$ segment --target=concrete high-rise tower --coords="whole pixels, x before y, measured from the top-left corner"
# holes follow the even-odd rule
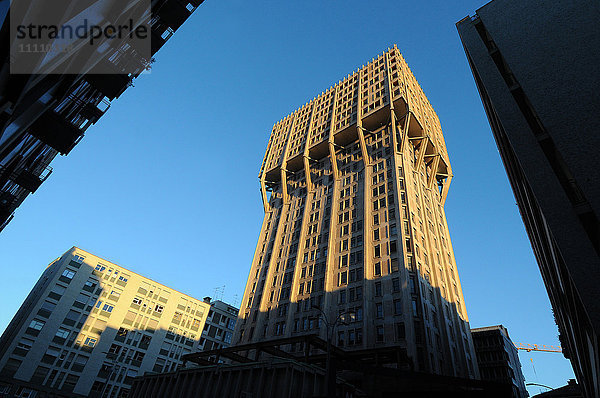
[[[234,338],[236,344],[315,333],[326,339],[329,329],[334,345],[349,350],[401,347],[414,370],[473,378],[478,374],[465,305],[443,207],[452,175],[439,120],[398,49],[394,46],[316,97],[274,125],[259,175],[265,215],[244,296]],[[329,328],[318,319],[322,311],[331,324],[341,313],[350,313],[345,322]]]

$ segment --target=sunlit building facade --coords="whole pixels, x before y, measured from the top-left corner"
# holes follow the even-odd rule
[[[474,378],[478,373],[465,305],[444,211],[452,172],[439,120],[398,49],[394,46],[316,97],[274,125],[259,175],[265,215],[242,302],[234,340],[238,344],[314,333],[326,339],[328,334],[321,310],[332,325],[339,314],[346,313],[345,321],[330,330],[335,345],[347,350],[393,347],[403,347],[412,369],[425,372]]]
[[[181,356],[198,350],[201,336],[210,308],[209,304],[181,293],[78,248],[74,247],[48,266],[5,331],[0,339],[0,393],[17,396],[52,396],[127,397],[133,378],[148,372],[172,372],[182,363]]]

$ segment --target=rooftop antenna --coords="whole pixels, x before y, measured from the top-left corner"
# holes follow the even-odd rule
[[[214,294],[215,300],[219,300],[222,301],[226,285],[222,285],[224,286],[215,287],[214,290]]]

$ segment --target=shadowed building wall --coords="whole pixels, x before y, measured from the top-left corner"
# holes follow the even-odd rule
[[[600,139],[600,91],[598,87],[600,56],[599,3],[577,0],[545,2],[495,0],[478,10],[475,17],[467,17],[456,24],[489,121],[547,290],[559,330],[563,353],[570,359],[576,375],[587,397],[600,397],[600,344],[599,340],[600,322],[600,228],[600,182],[598,178]]]
[[[0,232],[12,220],[14,212],[30,193],[34,193],[52,172],[50,164],[58,154],[67,155],[79,142],[88,128],[99,120],[109,108],[112,101],[133,85],[133,81],[154,62],[153,58],[141,57],[134,46],[118,41],[118,45],[109,45],[92,54],[84,43],[76,42],[65,51],[55,49],[66,47],[60,37],[40,44],[27,53],[35,53],[39,63],[48,55],[56,56],[46,73],[25,74],[11,73],[15,62],[13,55],[22,45],[11,36],[11,29],[18,25],[18,16],[47,15],[48,19],[42,27],[48,28],[54,20],[49,17],[60,16],[58,27],[78,18],[90,18],[90,25],[96,16],[104,26],[125,19],[126,12],[146,5],[150,8],[147,13],[135,20],[136,25],[142,22],[148,24],[151,56],[155,55],[175,32],[191,15],[204,0],[133,0],[124,4],[121,0],[91,0],[83,2],[75,0],[64,0],[59,3],[40,0],[33,0],[26,2],[0,1]],[[65,66],[83,64],[76,72],[63,73]],[[94,65],[102,66],[102,73],[94,72]],[[50,48],[54,50],[41,51],[37,48]]]
[[[391,346],[404,348],[415,370],[471,378],[478,376],[465,305],[443,207],[452,175],[439,120],[398,49],[394,46],[293,112],[274,125],[259,175],[265,215],[241,306],[233,343],[245,343],[318,332],[326,340],[327,329],[319,318],[321,309],[332,324],[340,313],[352,312],[351,322],[335,327],[333,344],[350,350]]]
[[[521,365],[516,347],[510,338],[507,329],[501,325],[470,329],[474,344],[480,373],[482,380],[486,380],[509,384],[512,388],[512,392],[511,396],[515,398],[525,398],[529,396],[525,386],[525,380],[521,369]]]
[[[239,309],[220,300],[213,300],[209,297],[205,297],[203,301],[210,305],[210,310],[204,326],[198,349],[203,350],[212,350],[229,347],[232,341],[233,332]]]

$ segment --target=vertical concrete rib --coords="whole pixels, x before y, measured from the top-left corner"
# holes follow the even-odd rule
[[[316,101],[313,100],[311,112],[311,117],[309,122],[303,155],[306,184],[306,197],[304,198],[303,211],[300,233],[298,240],[299,243],[295,255],[296,261],[299,262],[301,257],[301,253],[303,249],[302,242],[306,239],[307,233],[307,228],[309,213],[308,205],[314,200],[315,191],[313,189],[309,189],[310,169],[307,156],[309,145],[309,139],[312,128],[312,123]],[[290,303],[298,303],[298,289],[299,283],[300,267],[296,266],[293,273],[293,281],[290,288]],[[294,314],[291,307],[287,315],[287,324],[292,325]],[[288,327],[286,331],[286,336],[291,336],[293,329]]]

